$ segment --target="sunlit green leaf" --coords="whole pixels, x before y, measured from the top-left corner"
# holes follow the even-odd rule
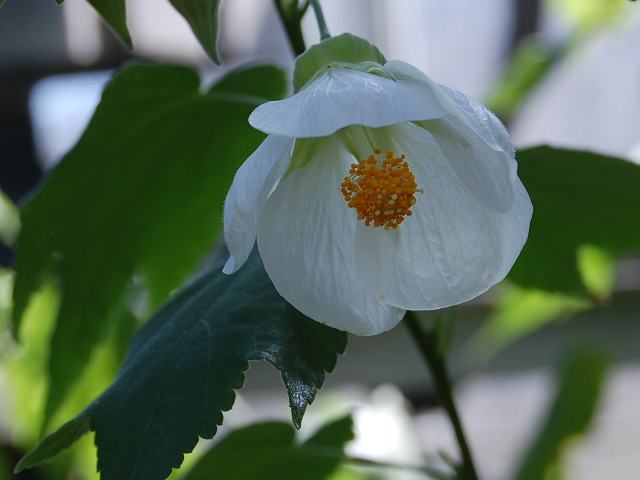
[[[574,295],[586,295],[588,290],[579,267],[580,249],[587,245],[600,249],[613,259],[640,251],[640,166],[620,159],[592,153],[543,147],[521,150],[518,154],[519,174],[532,199],[534,210],[529,239],[509,276],[510,280],[524,287]]]
[[[233,276],[221,274],[222,262],[217,262],[208,273],[176,295],[135,337],[126,363],[114,384],[86,409],[75,421],[90,418],[90,428],[96,432],[95,439],[98,450],[98,465],[103,479],[163,479],[182,462],[183,454],[192,450],[199,437],[211,438],[222,421],[222,412],[230,409],[234,401],[234,389],[241,388],[249,360],[266,360],[280,371],[288,392],[294,423],[299,424],[306,407],[313,399],[327,372],[334,368],[337,356],[346,346],[346,334],[322,325],[303,316],[278,295],[263,268],[259,256],[254,252],[245,266]],[[71,432],[77,431],[73,423],[65,428],[66,435],[55,434],[45,438],[21,466],[26,467],[53,455],[66,446]]]
[[[283,95],[285,88],[284,73],[273,67],[257,67],[232,73],[202,95],[197,75],[189,69],[163,66],[132,66],[121,71],[106,88],[93,119],[80,140],[48,178],[40,191],[23,210],[23,227],[18,238],[17,249],[14,320],[16,331],[29,299],[47,275],[55,277],[64,293],[52,342],[49,368],[51,377],[47,418],[55,412],[91,355],[95,345],[104,337],[110,316],[122,302],[133,278],[141,278],[151,293],[152,307],[160,304],[181,284],[211,247],[220,231],[224,198],[235,171],[263,137],[248,125],[247,117],[258,102]]]
[[[25,313],[21,328],[22,343],[18,345],[11,341],[11,335],[2,335],[6,330],[0,332],[0,403],[3,407],[4,420],[10,419],[11,443],[22,450],[33,448],[41,434],[43,411],[47,381],[47,360],[50,339],[59,303],[59,295],[53,285],[45,285],[34,297]],[[58,426],[83,408],[112,382],[123,361],[126,345],[136,321],[132,317],[121,313],[118,322],[110,326],[110,330],[100,342],[93,355],[92,361],[85,370],[52,423]],[[76,443],[72,449],[57,458],[46,470],[54,479],[79,476],[87,480],[95,477],[95,450],[92,435]],[[10,307],[11,274],[0,269],[0,325],[4,306]]]
[[[344,417],[321,428],[314,436],[304,443],[296,442],[294,430],[289,424],[278,422],[256,424],[232,432],[206,453],[194,467],[180,480],[208,480],[212,478],[219,478],[239,480],[298,480],[302,476],[307,480],[322,480],[328,478],[344,460],[344,448],[347,442],[353,439],[351,417]]]
[[[60,300],[58,293],[51,283],[42,286],[34,295],[24,314],[24,319],[21,326],[21,333],[25,341],[22,345],[16,346],[9,335],[0,337],[5,340],[0,349],[2,356],[2,375],[0,375],[0,391],[11,391],[10,397],[1,401],[11,418],[13,442],[21,446],[30,446],[37,440],[40,433],[47,379],[46,374],[46,362],[49,350],[48,345]],[[4,276],[2,285],[10,294],[12,286],[11,276]]]
[[[588,430],[597,407],[609,360],[601,351],[585,349],[576,352],[570,357],[560,373],[558,388],[555,399],[540,434],[525,458],[516,480],[539,480],[547,477],[546,472],[558,470],[563,451],[570,443],[575,441]]]
[[[7,329],[10,321],[11,304],[12,306],[11,298],[13,283],[13,272],[0,267],[0,336],[3,330]],[[0,337],[0,352],[4,352],[4,346],[5,342],[3,338]],[[2,359],[2,355],[0,353],[0,360]]]
[[[613,23],[620,18],[624,8],[630,3],[626,0],[609,0],[605,1],[599,0],[545,0],[548,7],[559,14],[581,32],[587,32],[599,27],[606,26]]]
[[[2,242],[6,245],[12,245],[18,233],[20,226],[19,211],[13,203],[4,193],[0,191],[0,242]]]
[[[512,117],[536,86],[545,76],[549,70],[562,55],[564,50],[544,44],[536,37],[524,40],[520,43],[511,60],[493,89],[487,101],[488,106],[504,120]]]
[[[216,63],[220,63],[217,44],[218,24],[218,14],[219,0],[169,0],[170,2],[187,21],[202,46],[212,60]]]
[[[615,281],[615,268],[614,259],[612,255],[602,248],[590,245],[582,245],[577,252],[578,269],[581,275],[582,280],[587,290],[595,297],[599,299],[604,299],[612,293]]]
[[[534,289],[525,289],[512,285],[504,286],[498,305],[491,315],[474,340],[475,346],[479,353],[485,355],[505,346],[547,323],[555,319],[566,317],[581,310],[588,308],[591,304],[588,300],[569,296],[561,293],[555,293]]]

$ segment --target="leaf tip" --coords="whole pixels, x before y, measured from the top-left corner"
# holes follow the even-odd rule
[[[17,475],[28,468],[30,468],[26,465],[24,465],[25,463],[26,455],[19,460],[19,461],[16,465],[13,470],[13,473]],[[2,6],[1,2],[0,6]]]
[[[221,58],[216,46],[214,46],[210,48],[205,49],[210,59],[217,65],[221,65],[222,63]]]
[[[119,39],[121,40],[128,49],[133,49],[133,43],[132,38],[127,27],[126,26],[115,29],[114,27],[114,30]]]
[[[302,421],[305,413],[307,405],[306,401],[296,402],[292,400],[290,404],[291,415],[292,421],[296,429],[300,429],[302,425]]]

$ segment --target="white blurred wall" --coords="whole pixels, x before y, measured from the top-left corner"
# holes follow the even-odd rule
[[[594,150],[619,156],[626,156],[640,140],[640,19],[638,14],[626,24],[600,33],[576,49],[549,74],[525,104],[512,127],[512,134],[517,145],[531,145],[546,143],[580,149]]]

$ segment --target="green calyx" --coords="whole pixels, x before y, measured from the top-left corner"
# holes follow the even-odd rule
[[[321,72],[328,68],[336,67],[356,69],[377,75],[388,77],[390,75],[382,67],[387,61],[378,48],[361,38],[347,33],[327,39],[311,47],[297,58],[295,63],[293,84],[295,93]]]

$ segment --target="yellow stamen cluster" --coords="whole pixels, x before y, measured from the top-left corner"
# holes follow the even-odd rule
[[[341,192],[349,207],[356,209],[358,219],[363,220],[366,226],[384,227],[386,229],[396,229],[407,217],[412,215],[411,207],[416,203],[415,194],[423,191],[416,183],[415,179],[403,154],[395,158],[393,151],[386,152],[383,158],[378,158],[381,154],[381,149],[374,149],[375,155],[370,155],[368,159],[352,164],[348,175],[341,184]]]

